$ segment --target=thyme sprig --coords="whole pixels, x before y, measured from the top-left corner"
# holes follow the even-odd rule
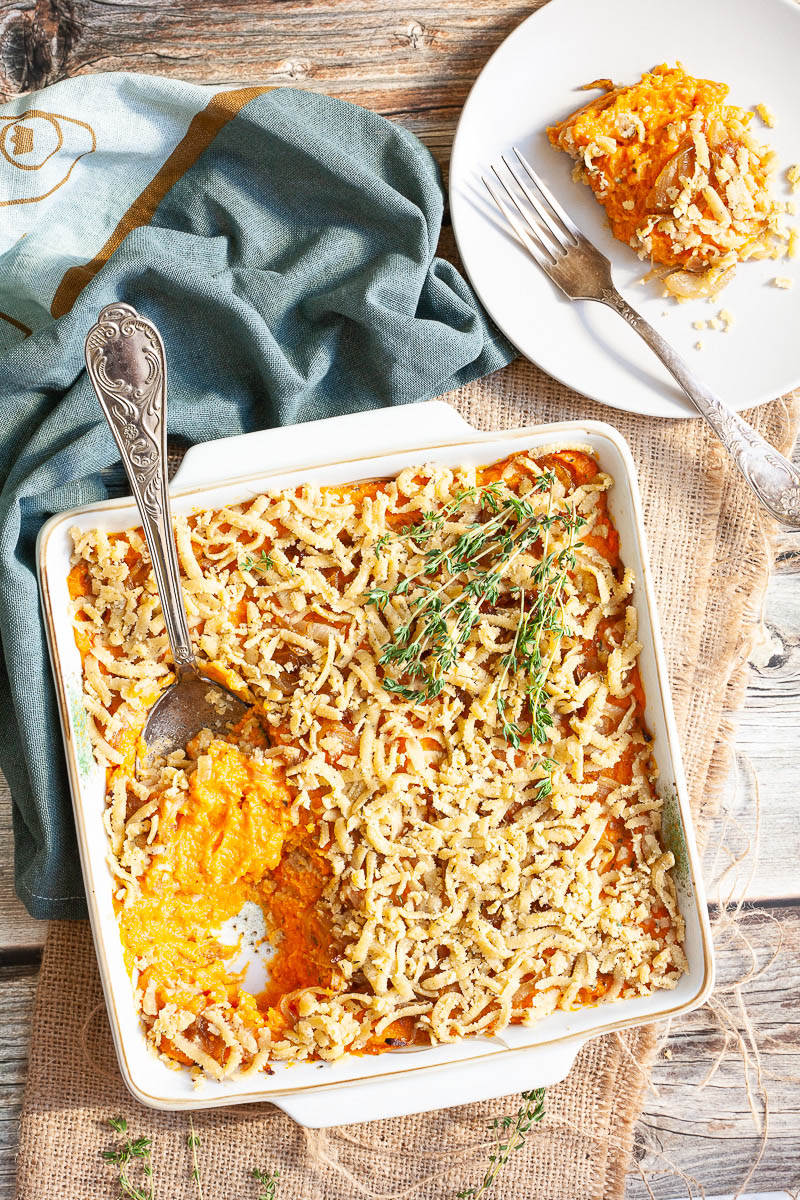
[[[547,742],[553,721],[546,703],[545,686],[562,638],[569,633],[564,608],[564,589],[569,571],[576,568],[575,550],[580,544],[575,541],[575,535],[584,522],[571,510],[557,517],[567,536],[567,544],[556,551],[551,549],[553,498],[551,490],[543,534],[542,555],[531,576],[531,601],[529,609],[525,609],[526,589],[520,589],[520,612],[511,648],[501,659],[502,669],[496,693],[496,707],[501,718],[504,737],[517,749],[521,743],[522,732],[517,722],[508,720],[506,713],[505,689],[509,673],[521,671],[525,678],[525,692],[529,721],[527,733],[532,743],[541,744]],[[552,766],[551,760],[544,760],[547,775],[539,784],[540,798],[550,793],[549,770]],[[543,659],[542,642],[549,639],[549,650]]]
[[[113,1148],[102,1151],[103,1159],[117,1169],[117,1181],[121,1200],[155,1200],[155,1187],[151,1156],[152,1140],[145,1137],[134,1138],[130,1136],[126,1119],[120,1116],[107,1119],[108,1126],[124,1140]],[[257,1200],[277,1200],[280,1173],[277,1169],[269,1171],[256,1167],[250,1172],[259,1187]],[[190,1113],[187,1145],[191,1152],[191,1177],[199,1200],[204,1199],[198,1152],[201,1140],[195,1129],[193,1119]],[[143,1175],[143,1182],[137,1182],[136,1174]]]
[[[494,1147],[489,1156],[489,1163],[482,1181],[477,1186],[460,1191],[457,1195],[460,1200],[479,1200],[489,1192],[502,1168],[506,1165],[512,1154],[522,1148],[532,1127],[543,1119],[545,1112],[545,1089],[537,1088],[522,1093],[522,1103],[516,1114],[494,1119],[491,1127],[495,1136]]]
[[[500,482],[464,490],[439,511],[423,513],[420,521],[393,534],[386,534],[375,544],[376,557],[393,540],[406,539],[416,551],[423,553],[423,569],[388,588],[375,587],[368,592],[366,602],[384,610],[392,599],[410,595],[406,619],[395,628],[378,661],[391,670],[381,681],[384,689],[416,704],[439,696],[446,677],[482,616],[499,602],[502,579],[518,556],[539,540],[542,546],[541,558],[532,571],[530,583],[516,589],[519,596],[519,614],[512,644],[503,656],[495,701],[505,739],[517,749],[525,736],[535,743],[546,743],[552,720],[546,701],[545,685],[562,637],[568,632],[562,599],[568,573],[575,568],[576,534],[584,521],[570,506],[556,510],[554,499],[555,473],[549,469],[536,478],[536,493],[550,492],[544,513],[531,500],[503,490]],[[508,716],[507,686],[510,674],[524,673],[528,728]],[[460,512],[467,501],[477,505],[477,515],[452,542],[426,549],[434,535],[443,531],[447,521]],[[553,529],[559,525],[568,543],[553,549]],[[541,795],[549,793],[549,760],[542,760],[546,775],[540,782]]]
[[[266,550],[262,550],[256,559],[249,555],[242,557],[239,561],[239,567],[240,571],[246,571],[252,573],[256,571],[264,573],[273,569],[275,565],[270,555]]]
[[[256,1167],[252,1169],[252,1176],[258,1182],[260,1186],[259,1194],[257,1200],[276,1200],[277,1188],[280,1176],[279,1170],[266,1171]]]
[[[129,1135],[126,1120],[122,1116],[108,1119],[108,1124],[112,1130],[123,1138],[122,1143],[115,1148],[102,1151],[102,1157],[118,1170],[119,1195],[127,1200],[154,1200],[154,1181],[151,1157],[151,1139],[145,1137],[133,1138]],[[142,1183],[136,1182],[134,1173],[138,1163],[141,1167]]]
[[[189,1117],[190,1132],[187,1138],[187,1145],[191,1151],[192,1163],[191,1177],[195,1185],[198,1196],[198,1200],[204,1200],[201,1176],[198,1158],[197,1149],[200,1144],[200,1138],[195,1129],[192,1115],[190,1112]]]

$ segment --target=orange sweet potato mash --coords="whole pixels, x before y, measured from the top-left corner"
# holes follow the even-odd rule
[[[201,754],[190,744],[188,756],[199,764],[189,779],[188,794],[177,809],[163,798],[158,811],[158,834],[165,853],[153,858],[139,879],[141,895],[118,909],[120,935],[129,972],[137,962],[147,961],[138,983],[159,1010],[168,998],[200,1016],[208,1004],[233,1005],[246,1026],[256,1031],[266,1022],[279,1029],[285,1020],[276,1006],[282,997],[305,987],[331,986],[330,937],[316,903],[331,868],[309,834],[315,825],[292,826],[288,813],[291,797],[278,762],[257,762],[241,747],[252,739],[252,730],[236,744],[215,740]],[[231,970],[230,962],[240,949],[239,943],[223,943],[217,934],[224,923],[239,913],[247,901],[257,904],[268,920],[268,932],[275,943],[267,989],[255,997],[242,986],[242,973]],[[202,1035],[212,1054],[216,1040],[201,1023],[192,1036]],[[168,1053],[183,1061],[180,1051],[167,1047]]]

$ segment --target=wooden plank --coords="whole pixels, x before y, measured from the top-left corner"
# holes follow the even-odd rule
[[[386,0],[288,0],[268,5],[259,0],[175,0],[167,6],[159,0],[123,0],[76,6],[64,0],[49,0],[53,16],[47,28],[36,14],[47,5],[11,4],[0,19],[0,99],[41,86],[63,76],[114,70],[140,71],[207,84],[260,84],[309,88],[341,96],[393,118],[417,132],[443,161],[448,156],[457,117],[472,83],[494,49],[537,4],[508,0],[486,0],[478,6],[465,0],[439,0],[435,6],[414,2],[400,10]]]
[[[38,951],[44,943],[46,931],[46,923],[31,918],[14,892],[13,869],[11,806],[10,794],[6,783],[0,773],[0,843],[8,849],[0,858],[0,963],[4,952],[12,950],[16,953]]]
[[[722,836],[735,851],[743,850],[749,837],[758,842],[753,860],[748,862],[744,875],[756,864],[747,892],[748,898],[774,901],[798,896],[800,888],[797,864],[800,859],[800,830],[794,798],[800,773],[800,742],[796,735],[800,707],[800,533],[784,531],[778,535],[776,565],[766,593],[761,630],[757,631],[751,657],[748,687],[742,711],[736,717],[736,749],[740,764],[727,786],[723,805],[730,820],[720,822],[709,837],[711,852]],[[756,826],[756,795],[750,776],[750,767],[757,773],[761,829]],[[800,443],[793,458],[800,467]]]
[[[22,967],[0,967],[0,1010],[4,1014],[0,1027],[0,1200],[13,1200],[17,1139],[30,1036],[30,1028],[36,980],[38,970],[36,966]]]
[[[685,1174],[701,1182],[708,1195],[737,1191],[759,1151],[760,1139],[747,1103],[743,1063],[733,1040],[720,1068],[706,1086],[701,1086],[725,1041],[723,1030],[708,1006],[674,1022],[665,1048],[653,1069],[651,1094],[636,1132],[636,1153],[656,1200],[687,1194],[684,1184],[668,1168],[669,1161],[678,1164]],[[769,1098],[769,1142],[764,1158],[748,1184],[747,1191],[796,1189],[800,1180],[800,1093],[796,1082],[800,1074],[800,1009],[795,1001],[800,985],[800,906],[748,913],[740,929],[757,947],[758,969],[762,969],[782,936],[783,946],[776,960],[741,989],[759,1047],[764,1087]],[[733,1028],[746,1037],[741,1013],[736,1014],[735,983],[751,969],[751,960],[740,937],[717,938],[718,983],[714,1001],[733,1010]],[[635,1168],[629,1176],[627,1200],[644,1200],[649,1194]],[[751,1050],[750,1079],[760,1117],[763,1099]]]
[[[732,821],[740,825],[739,833],[730,822],[725,833],[731,845],[743,850],[747,837],[754,837],[756,830],[756,798],[751,777],[751,768],[757,773],[760,808],[760,829],[755,871],[747,893],[752,898],[776,900],[797,895],[800,888],[797,865],[800,860],[800,823],[797,818],[795,797],[800,770],[800,741],[796,735],[800,710],[800,605],[798,601],[800,570],[773,575],[767,597],[765,629],[766,639],[756,649],[756,664],[751,666],[745,705],[736,720],[736,747],[740,767],[726,788],[725,807]]]

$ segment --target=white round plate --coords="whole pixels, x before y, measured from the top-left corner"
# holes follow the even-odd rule
[[[611,259],[616,286],[689,362],[699,377],[736,410],[770,400],[800,384],[800,259],[744,263],[737,268],[736,278],[714,302],[665,300],[657,280],[642,284],[648,265],[612,236],[602,209],[587,186],[571,181],[572,159],[550,147],[545,129],[597,94],[578,90],[582,84],[603,77],[630,84],[657,63],[681,61],[690,73],[729,84],[729,101],[747,109],[764,102],[776,113],[776,128],[768,130],[756,115],[751,127],[755,136],[775,147],[781,163],[774,190],[782,198],[790,198],[785,170],[800,159],[800,7],[792,0],[552,0],[519,25],[489,60],[468,97],[455,135],[450,176],[451,214],[460,255],[473,286],[497,325],[522,353],[569,387],[615,408],[664,417],[695,416],[693,408],[646,346],[618,315],[598,303],[569,301],[549,281],[504,225],[480,180],[483,174],[516,144],[587,236]],[[693,322],[714,317],[721,307],[735,316],[731,332],[693,329]],[[771,284],[776,276],[791,276],[795,286],[786,292]]]

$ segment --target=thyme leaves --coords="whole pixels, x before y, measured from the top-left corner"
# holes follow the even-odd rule
[[[495,703],[504,739],[517,750],[525,739],[538,745],[547,742],[553,718],[547,706],[546,683],[562,638],[569,632],[564,607],[564,591],[569,572],[575,569],[576,534],[584,522],[569,505],[557,506],[554,494],[556,475],[548,469],[537,478],[533,493],[520,498],[498,482],[463,490],[438,511],[423,513],[419,522],[380,538],[374,549],[378,557],[392,540],[403,539],[423,559],[421,569],[388,588],[376,587],[367,592],[366,602],[382,610],[404,597],[405,614],[378,658],[385,670],[383,689],[413,703],[424,703],[439,695],[478,623],[511,591],[519,600],[517,621],[511,645],[501,658]],[[526,551],[533,551],[538,544],[541,553],[524,585],[503,589],[502,583],[513,563]],[[519,674],[524,680],[524,711],[510,712],[509,681]],[[447,523],[457,518],[462,527],[467,503],[474,507],[475,513],[450,541],[446,536]],[[549,760],[544,759],[540,795],[549,794]],[[542,509],[540,496],[547,494],[547,506]]]
[[[153,1168],[151,1158],[152,1139],[144,1137],[132,1138],[128,1131],[127,1121],[122,1117],[108,1118],[108,1126],[123,1139],[116,1147],[101,1152],[104,1160],[117,1169],[118,1194],[126,1200],[155,1200]]]
[[[279,1170],[266,1171],[256,1167],[251,1172],[253,1177],[260,1186],[259,1194],[257,1200],[276,1200],[277,1188],[279,1182],[280,1174]]]
[[[238,564],[240,571],[245,571],[249,573],[259,572],[265,573],[274,569],[275,565],[270,555],[266,550],[262,550],[258,556],[254,558],[250,555],[245,556],[240,559]]]
[[[533,1126],[541,1121],[545,1114],[545,1088],[536,1088],[522,1093],[522,1103],[516,1114],[494,1119],[491,1127],[495,1137],[493,1149],[489,1156],[489,1164],[482,1180],[477,1186],[457,1192],[458,1200],[480,1200],[489,1192],[502,1168],[506,1165],[513,1153],[522,1148]]]
[[[126,1118],[119,1116],[107,1119],[107,1124],[120,1140],[111,1148],[102,1151],[102,1157],[108,1164],[116,1169],[120,1200],[156,1200],[154,1177],[151,1155],[152,1139],[145,1137],[134,1137],[130,1135]],[[198,1150],[202,1142],[195,1129],[193,1119],[190,1113],[186,1144],[191,1153],[191,1165],[190,1176],[199,1200],[204,1198]],[[259,1187],[257,1200],[278,1200],[279,1170],[268,1170],[255,1167],[249,1172]]]

